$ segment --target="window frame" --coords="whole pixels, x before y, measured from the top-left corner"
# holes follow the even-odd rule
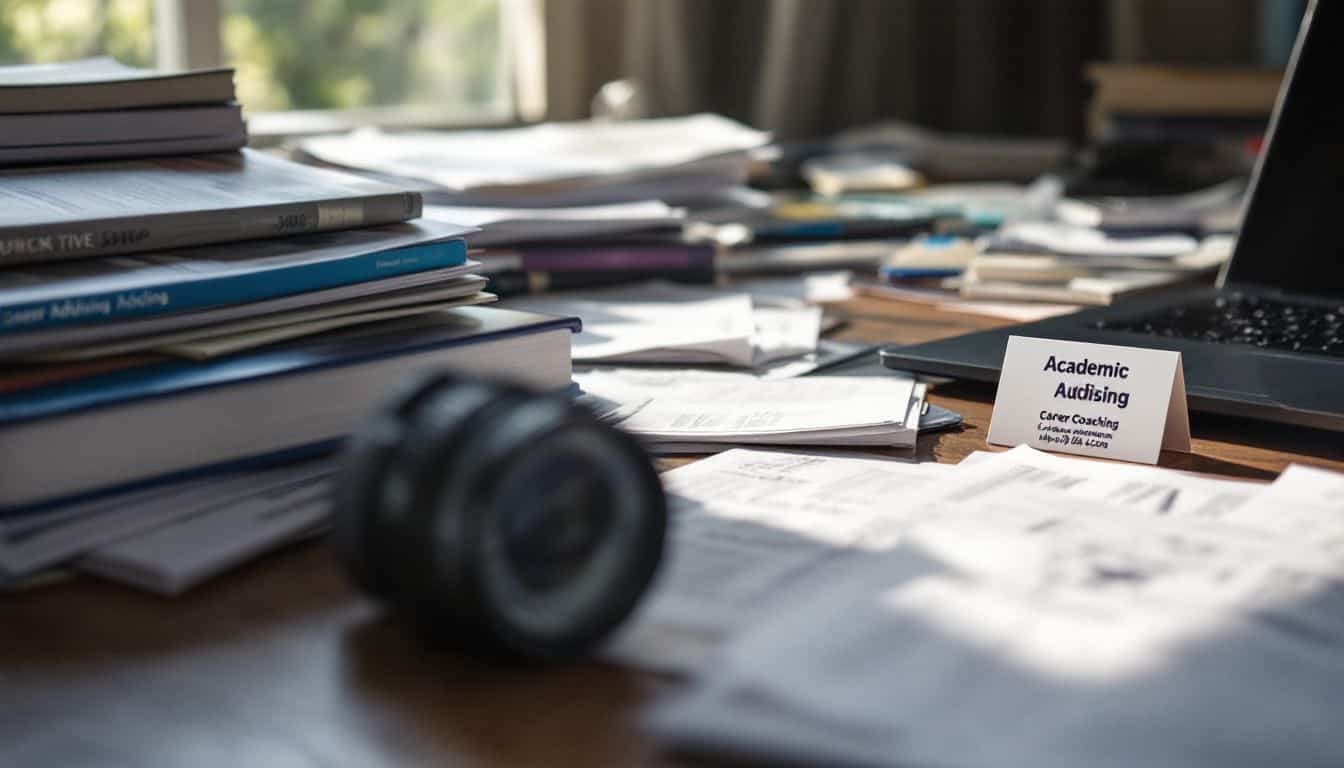
[[[295,110],[248,114],[249,130],[254,146],[277,145],[292,137],[341,132],[369,126],[393,129],[497,127],[541,120],[546,114],[544,8],[545,0],[498,0],[501,15],[497,83],[504,96],[497,104],[480,110],[427,107],[384,107],[338,110]],[[221,32],[222,0],[154,0],[153,10],[156,65],[171,70],[226,67]]]

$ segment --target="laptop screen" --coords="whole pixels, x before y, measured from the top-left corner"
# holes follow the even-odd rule
[[[1344,94],[1338,85],[1344,66],[1344,1],[1312,2],[1305,17],[1297,48],[1271,129],[1270,138],[1256,180],[1227,280],[1231,284],[1253,284],[1294,292],[1344,297]]]

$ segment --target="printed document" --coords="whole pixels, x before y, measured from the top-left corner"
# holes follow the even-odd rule
[[[737,628],[762,601],[789,594],[790,586],[851,548],[866,546],[866,531],[880,518],[901,513],[899,500],[951,469],[948,465],[909,463],[878,458],[735,449],[662,474],[671,504],[672,520],[663,568],[652,590],[620,636],[609,647],[609,656],[640,666],[676,670],[686,670],[707,655],[730,630]]]
[[[693,168],[697,163],[751,150],[768,144],[769,135],[715,115],[703,114],[684,117],[618,122],[590,121],[548,123],[510,130],[384,133],[368,130],[341,136],[312,137],[301,142],[303,152],[332,164],[427,181],[447,190],[462,192],[483,188],[555,185],[602,178],[627,177]]]
[[[908,378],[828,377],[763,380],[744,375],[650,371],[605,371],[597,369],[573,374],[583,391],[617,403],[644,403],[619,422],[622,428],[653,441],[896,446],[913,445],[925,388]]]
[[[745,294],[727,294],[710,290],[689,288],[665,283],[651,283],[618,289],[511,298],[504,304],[508,308],[554,315],[577,315],[583,320],[583,330],[571,340],[574,362],[627,362],[705,364],[725,364],[749,368],[757,357],[752,341],[756,329],[750,297]]]
[[[1337,650],[1344,638],[1344,571],[1326,546],[1334,515],[1344,514],[1344,476],[1295,467],[1270,487],[1147,468],[1064,459],[1017,450],[974,458],[906,496],[893,549],[847,558],[795,586],[787,604],[768,604],[713,657],[695,691],[656,710],[649,722],[656,733],[679,743],[812,761],[971,766],[1038,766],[1335,764],[1344,759],[1344,739],[1331,712],[1344,701],[1344,667]],[[1283,512],[1269,524],[1270,502]]]

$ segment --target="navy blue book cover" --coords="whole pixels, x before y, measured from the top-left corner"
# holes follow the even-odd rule
[[[358,365],[365,362],[453,346],[464,346],[495,339],[564,328],[577,332],[581,325],[577,318],[547,316],[495,308],[466,307],[452,310],[449,321],[441,314],[396,320],[299,340],[252,352],[205,362],[175,361],[143,366],[9,394],[0,403],[0,429],[13,424],[66,415],[78,411],[101,408],[329,368]]]

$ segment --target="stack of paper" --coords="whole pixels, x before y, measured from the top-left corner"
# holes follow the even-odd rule
[[[716,115],[702,115],[641,121],[552,123],[511,130],[389,133],[362,131],[343,136],[313,137],[300,143],[304,154],[328,164],[423,182],[427,201],[452,205],[501,206],[573,206],[655,199],[673,201],[702,198],[744,182],[750,163],[749,152],[767,144],[770,136]]]
[[[586,393],[626,406],[618,425],[666,452],[709,452],[732,444],[865,446],[906,447],[915,444],[926,386],[900,377],[873,378],[840,376],[767,380],[731,374],[643,371],[594,371],[575,374],[575,380]]]
[[[691,691],[657,707],[649,721],[654,731],[679,746],[792,761],[884,765],[1037,766],[1338,764],[1344,757],[1344,742],[1332,713],[1344,700],[1344,668],[1336,649],[1344,639],[1344,613],[1338,609],[1344,571],[1344,475],[1293,466],[1271,486],[1185,475],[1167,470],[1056,458],[1022,448],[971,460],[892,489],[901,472],[885,472],[887,486],[868,495],[854,469],[823,457],[722,454],[718,481],[693,466],[666,476],[713,525],[685,518],[715,536],[678,535],[671,570],[720,541],[785,541],[770,558],[742,554],[729,584],[747,584],[754,569],[765,588],[742,619],[717,621],[723,609],[713,591],[685,587],[649,604],[644,626],[712,627],[698,651],[712,654]],[[642,663],[680,663],[674,648],[639,642],[638,621],[614,652]],[[786,576],[784,551],[830,550],[830,557],[798,558],[806,567]],[[847,504],[828,510],[821,502],[825,488],[854,488]],[[724,626],[736,631],[715,651]],[[808,519],[808,505],[831,516]]]
[[[321,529],[327,523],[329,484],[335,466],[326,459],[261,471],[231,473],[97,498],[37,513],[0,518],[0,587],[47,568],[73,561],[76,567],[158,593],[177,594],[224,570],[279,545]]]
[[[776,360],[804,355],[816,349],[821,320],[820,308],[793,304],[755,307],[751,294],[655,282],[607,290],[512,298],[504,303],[506,307],[547,314],[574,315],[583,319],[583,331],[573,339],[573,360],[582,363],[630,363],[715,364],[746,368],[761,366]]]
[[[425,205],[423,214],[426,218],[481,229],[470,238],[473,248],[490,248],[528,243],[579,240],[585,241],[635,233],[647,233],[672,229],[679,232],[685,212],[654,199],[615,204],[562,207],[532,208],[513,207],[509,208],[441,205]]]
[[[884,459],[871,456],[816,455],[798,452],[733,449],[662,474],[671,505],[672,523],[663,572],[626,627],[607,645],[607,655],[622,662],[655,669],[686,672],[702,664],[733,631],[743,628],[770,598],[790,594],[800,583],[823,571],[841,549],[876,543],[872,533],[888,519],[893,502],[930,483],[936,483],[953,466]]]
[[[1098,305],[1108,305],[1120,296],[1208,278],[1230,258],[1233,240],[1227,236],[1211,236],[1201,240],[1187,234],[1176,233],[1145,236],[1113,236],[1100,229],[1063,223],[1034,221],[1008,224],[982,242],[959,286],[961,294],[969,299],[1021,300]]]

